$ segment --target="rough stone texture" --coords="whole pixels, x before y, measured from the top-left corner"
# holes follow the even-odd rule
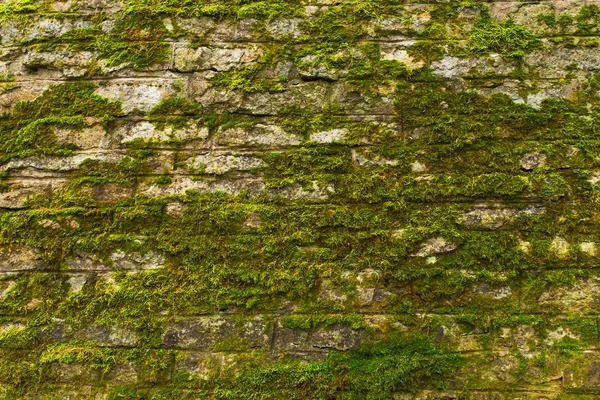
[[[600,388],[600,282],[597,263],[600,256],[598,121],[600,53],[600,2],[567,0],[405,3],[389,12],[384,6],[396,1],[302,0],[298,13],[286,14],[268,1],[157,2],[140,14],[132,11],[139,0],[0,1],[0,227],[0,398],[51,399],[174,398],[234,398],[237,393],[214,392],[213,380],[288,360],[322,364],[333,353],[360,354],[355,350],[394,338],[423,338],[432,346],[461,354],[465,363],[452,373],[407,388],[397,381],[389,393],[369,393],[371,399],[594,399]],[[54,88],[85,83],[93,86],[73,115],[78,93],[61,94],[52,104],[36,103]],[[537,40],[530,48],[518,48],[524,30]],[[342,14],[355,6],[358,20],[344,21]],[[207,7],[193,11],[170,8],[182,5]],[[514,22],[523,30],[500,33]],[[119,102],[118,111],[103,108],[111,101]],[[114,37],[124,22],[134,27]]]

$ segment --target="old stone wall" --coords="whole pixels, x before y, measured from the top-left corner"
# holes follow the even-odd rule
[[[0,0],[0,399],[591,399],[600,396],[600,40],[600,0],[483,1],[321,0]]]

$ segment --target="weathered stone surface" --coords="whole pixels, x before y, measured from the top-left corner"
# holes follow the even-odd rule
[[[345,136],[348,130],[344,128],[345,129],[335,129],[328,131],[317,132],[310,135],[310,140],[320,143],[325,143],[340,142],[344,141]]]
[[[315,82],[307,82],[290,87],[289,90],[279,93],[263,93],[259,92],[247,94],[240,105],[239,112],[246,113],[250,115],[275,115],[284,109],[293,106],[304,107],[310,103],[312,109],[320,109],[328,103],[328,88],[322,84]]]
[[[0,43],[4,46],[15,44],[20,42],[37,38],[52,37],[58,37],[70,30],[80,28],[88,28],[92,27],[92,22],[79,18],[74,19],[68,18],[63,19],[51,18],[45,18],[41,17],[35,19],[23,27],[19,21],[8,21],[3,23],[2,35],[0,37]]]
[[[431,64],[432,72],[436,75],[445,78],[461,78],[466,76],[475,68],[481,73],[508,73],[512,71],[516,68],[516,65],[505,61],[498,54],[493,54],[487,59],[470,59],[448,56],[439,61],[435,61]]]
[[[568,287],[563,287],[553,288],[543,292],[538,300],[539,304],[546,309],[569,313],[581,313],[594,309],[598,306],[600,299],[598,292],[600,285],[597,278],[589,278],[591,279],[579,280],[573,285]]]
[[[540,167],[544,166],[546,158],[547,158],[545,154],[537,153],[538,152],[533,152],[527,154],[521,158],[520,163],[521,168],[527,171],[530,171]]]
[[[541,214],[545,209],[545,207],[540,205],[530,205],[521,210],[510,209],[502,207],[500,204],[487,204],[483,203],[476,206],[470,211],[461,216],[461,222],[467,226],[478,229],[494,230],[500,228],[515,218],[521,216],[526,216],[535,217]]]
[[[191,349],[207,351],[212,350],[219,340],[233,340],[240,339],[251,348],[265,348],[269,345],[272,333],[266,321],[260,318],[246,319],[241,323],[236,324],[234,320],[218,317],[205,317],[192,320],[184,320],[170,324],[166,328],[163,334],[163,340],[166,347],[171,348]]]
[[[310,338],[308,330],[298,329],[293,329],[282,327],[278,322],[278,326],[276,327],[274,349],[278,352],[286,354],[290,352],[305,351],[311,351]]]
[[[198,169],[201,168],[208,174],[221,175],[233,171],[251,171],[266,164],[261,159],[243,155],[225,155],[208,153],[209,154],[198,155],[188,159],[187,163],[190,168]]]
[[[353,162],[357,165],[361,167],[368,167],[390,165],[396,165],[398,161],[396,160],[382,158],[377,156],[373,157],[369,157],[368,155],[362,154],[355,150],[352,150],[352,156]]]
[[[176,369],[182,370],[192,374],[204,380],[206,380],[218,374],[221,370],[221,368],[225,361],[223,355],[216,353],[194,352],[188,352],[185,356],[182,361],[176,364]]]
[[[222,72],[251,67],[260,58],[261,54],[260,50],[254,46],[247,46],[242,48],[234,48],[200,47],[196,49],[192,49],[187,47],[176,48],[174,55],[175,68],[179,71],[184,72],[189,72],[207,70]]]
[[[453,251],[457,248],[454,244],[448,241],[442,237],[438,237],[427,240],[421,246],[420,250],[414,256],[421,257],[426,257],[435,254],[445,253]]]
[[[100,380],[101,372],[86,365],[76,364],[68,364],[55,362],[49,366],[47,376],[53,381],[61,383],[81,383],[79,382],[93,383]]]
[[[112,154],[99,151],[100,152],[87,152],[74,155],[70,157],[46,157],[42,158],[36,157],[30,157],[12,160],[0,168],[4,170],[30,169],[39,170],[46,172],[51,171],[65,172],[78,170],[83,162],[87,160],[96,160],[106,162],[117,162],[122,158],[122,154]],[[106,190],[110,190],[110,185],[103,186]],[[98,196],[105,196],[98,191]],[[101,191],[100,186],[98,190]]]
[[[193,179],[189,177],[175,176],[171,184],[166,185],[146,184],[138,186],[138,193],[150,196],[159,196],[179,194],[185,194],[188,190],[200,193],[207,193],[224,192],[234,196],[244,191],[250,197],[255,197],[265,193],[264,183],[259,179],[230,179],[232,180],[219,179],[209,176],[203,176],[199,179]]]
[[[80,292],[87,281],[89,277],[90,276],[83,274],[77,274],[75,275],[71,275],[69,278],[68,283],[69,281],[70,288],[73,293],[77,293]]]
[[[20,209],[24,207],[24,205],[28,198],[40,193],[51,193],[64,185],[65,181],[64,179],[50,179],[42,177],[33,176],[32,179],[21,179],[9,180],[7,189],[0,192],[0,208],[11,209]]]
[[[220,21],[210,35],[211,40],[215,42],[252,42],[256,40],[254,32],[252,27],[256,24],[256,20],[251,18],[244,18],[232,23],[228,21]]]
[[[174,218],[181,218],[184,214],[187,207],[186,205],[180,202],[174,201],[167,203],[166,213],[169,217]]]
[[[302,33],[298,26],[302,23],[302,19],[287,19],[277,18],[267,22],[266,26],[270,33],[274,36],[281,36],[285,35],[294,38],[301,37]]]
[[[47,69],[60,71],[60,78],[77,78],[82,77],[87,73],[89,63],[95,60],[95,55],[90,52],[86,52],[76,53],[63,51],[43,52],[30,51],[26,55],[23,61],[23,66],[29,70],[36,71],[40,69]]]
[[[301,137],[298,135],[289,134],[279,127],[270,125],[257,125],[256,128],[249,130],[238,128],[228,129],[217,133],[217,143],[224,145],[249,147],[254,146],[275,148],[280,147],[294,146],[300,144]]]
[[[444,369],[443,355],[460,355],[465,361],[453,374],[413,375],[417,387],[410,393],[401,378],[390,390],[347,395],[401,399],[548,399],[595,395],[600,384],[597,311],[599,303],[597,186],[599,181],[596,135],[600,59],[596,1],[569,0],[407,3],[325,0],[294,2],[145,2],[120,0],[0,1],[0,173],[0,398],[99,399],[123,396],[264,397],[264,393],[227,393],[226,379],[257,370],[269,392],[281,365],[270,371],[270,362],[299,361],[282,367],[318,372],[331,353],[345,353],[369,343],[418,339],[439,351],[440,361],[431,367]],[[359,352],[350,358],[401,355],[393,373],[421,360],[419,346],[410,346],[418,354]],[[328,390],[348,389],[347,371],[340,367]],[[78,98],[81,83],[92,84],[98,97]],[[295,397],[315,382],[308,379],[281,396]],[[108,111],[107,100],[119,100],[122,111]],[[387,365],[376,378],[389,387]]]
[[[68,269],[74,271],[96,271],[109,270],[109,268],[101,263],[92,255],[87,254],[77,250],[75,250],[73,255],[67,261]]]
[[[121,251],[118,251],[112,254],[111,259],[116,269],[120,269],[132,271],[139,271],[156,269],[162,267],[164,263],[164,257],[154,252],[150,252],[143,254],[136,253],[128,254]]]
[[[104,377],[112,383],[122,385],[131,384],[137,382],[138,374],[134,363],[130,362],[128,363],[115,365]]]
[[[135,124],[122,126],[116,133],[120,140],[121,143],[126,143],[136,139],[164,141],[171,139],[169,134],[172,130],[157,130],[151,122],[143,121]]]
[[[425,63],[423,61],[414,59],[409,55],[407,50],[398,48],[398,46],[382,46],[382,60],[396,61],[405,64],[408,69],[410,70],[423,67]]]
[[[134,195],[135,191],[135,187],[128,184],[110,183],[104,184],[98,184],[92,187],[90,192],[93,198],[98,201],[106,203],[115,202],[123,200],[130,198]]]
[[[4,245],[0,247],[0,272],[9,272],[31,270],[35,270],[43,268],[45,264],[42,260],[39,251],[33,248],[26,246],[14,246]]]
[[[84,150],[108,147],[106,131],[98,124],[91,127],[78,130],[58,129],[54,130],[54,134],[55,134],[59,143],[72,144],[79,148]]]
[[[359,347],[360,345],[360,334],[358,331],[346,326],[334,325],[315,332],[312,337],[312,346],[318,348],[328,348],[340,350],[346,350]]]
[[[104,86],[101,86],[94,92],[100,96],[108,98],[112,100],[117,100],[121,102],[124,113],[128,114],[136,110],[143,112],[148,112],[162,101],[177,95],[176,91],[174,90],[169,81],[158,81],[153,83],[138,83],[134,84],[120,83],[110,83]]]
[[[139,339],[133,327],[129,326],[105,326],[93,325],[84,328],[76,332],[75,337],[93,341],[99,346],[110,347],[135,347],[137,344]]]

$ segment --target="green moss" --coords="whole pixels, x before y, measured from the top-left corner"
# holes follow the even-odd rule
[[[166,60],[169,50],[169,45],[165,43],[166,29],[160,20],[147,13],[133,13],[126,13],[122,19],[118,21],[107,35],[102,35],[97,37],[93,47],[100,52],[100,57],[106,59],[106,67],[112,67],[124,64],[130,64],[137,68],[144,68],[156,63]]]
[[[184,128],[194,122],[196,127],[207,127],[212,134],[219,129],[227,129],[235,127],[246,128],[252,128],[256,123],[248,116],[232,114],[219,114],[212,112],[205,112],[200,104],[192,102],[182,98],[173,98],[162,101],[151,110],[147,116],[148,120],[153,123],[156,128],[162,130],[169,128],[179,129]]]
[[[507,60],[511,60],[520,58],[527,53],[541,48],[542,42],[524,27],[517,25],[511,20],[495,23],[487,18],[482,18],[473,28],[467,41],[467,44],[464,50],[464,56],[484,56],[493,53],[497,53]]]
[[[348,149],[337,147],[328,147],[321,146],[317,147],[307,147],[291,150],[285,153],[273,153],[269,154],[264,157],[269,166],[265,174],[265,180],[268,187],[282,187],[290,185],[294,183],[299,183],[310,190],[312,189],[313,181],[323,184],[330,183],[336,180],[336,175],[348,171],[351,165],[351,154]]]
[[[306,364],[286,363],[258,368],[231,380],[225,380],[229,385],[222,383],[217,385],[215,392],[218,398],[228,398],[234,396],[238,398],[249,398],[258,394],[265,398],[298,398],[341,397],[373,399],[387,398],[392,392],[414,390],[418,387],[425,387],[427,382],[439,387],[444,387],[444,378],[456,370],[461,364],[460,356],[432,346],[427,340],[408,340],[401,338],[371,346],[364,346],[361,350],[345,355],[333,355],[327,362]],[[233,387],[227,387],[233,382]]]
[[[20,16],[27,15],[38,12],[42,11],[46,11],[49,3],[47,1],[25,0],[11,0],[5,4],[0,5],[0,20],[5,21],[11,19],[17,18]]]
[[[232,2],[224,1],[219,1],[208,4],[197,3],[188,1],[178,1],[162,0],[158,1],[142,0],[131,0],[127,4],[124,10],[125,15],[140,13],[147,13],[159,16],[171,15],[185,17],[196,17],[207,16],[221,18],[254,18],[260,20],[268,20],[278,17],[300,17],[304,16],[304,10],[300,1],[266,0],[255,1],[237,0]]]
[[[382,60],[379,45],[370,43],[359,46],[357,50],[361,53],[360,57],[339,60],[341,64],[352,65],[356,65],[349,70],[345,82],[353,89],[359,92],[372,96],[391,92],[395,81],[405,77],[410,73],[405,63],[394,60]]]
[[[219,338],[213,346],[211,350],[218,352],[247,351],[251,350],[252,344],[248,339],[236,337],[231,337],[227,338]]]
[[[552,33],[583,35],[594,35],[599,32],[600,24],[600,8],[596,5],[583,5],[575,15],[564,13],[557,16],[553,14],[540,14],[537,20],[545,24],[546,24]]]
[[[198,104],[193,103],[181,98],[174,98],[163,101],[156,106],[148,113],[148,120],[154,123],[155,127],[162,129],[166,126],[171,126],[176,129],[185,127],[191,119],[200,117],[202,114],[202,106]]]
[[[387,33],[372,26],[378,19],[398,16],[404,5],[399,2],[357,1],[331,5],[303,24],[300,39],[268,37],[265,20],[302,15],[303,6],[275,1],[200,4],[184,1],[129,2],[113,31],[103,36],[97,28],[69,31],[58,40],[37,43],[52,50],[64,41],[71,50],[98,49],[109,64],[145,68],[164,59],[169,34],[161,21],[169,17],[257,18],[256,36],[276,45],[254,68],[217,75],[212,84],[228,89],[247,92],[284,90],[292,83],[280,80],[271,67],[288,60],[303,68],[323,66],[339,73],[344,85],[377,103],[377,96],[394,96],[393,120],[362,120],[339,105],[282,108],[277,115],[252,117],[208,112],[201,105],[181,98],[165,99],[146,116],[159,129],[207,126],[212,134],[219,129],[272,123],[304,139],[300,146],[262,156],[267,164],[254,175],[264,180],[270,196],[187,193],[153,198],[140,195],[113,201],[99,200],[94,191],[108,186],[119,189],[173,184],[169,171],[157,175],[149,162],[155,142],[133,141],[120,163],[84,162],[63,188],[31,197],[22,210],[0,210],[0,245],[37,248],[47,271],[2,276],[0,311],[2,325],[16,324],[0,333],[0,381],[9,382],[8,399],[53,389],[49,367],[62,364],[84,365],[105,374],[121,363],[133,361],[139,373],[138,385],[106,384],[112,398],[388,398],[392,392],[439,388],[461,366],[460,355],[431,344],[433,333],[450,326],[436,342],[457,346],[458,326],[483,349],[494,349],[507,328],[533,327],[539,338],[539,356],[527,360],[512,346],[518,365],[509,375],[519,390],[527,385],[529,370],[549,368],[557,354],[563,362],[598,344],[600,336],[593,303],[582,306],[582,317],[562,318],[560,305],[538,300],[558,289],[566,290],[597,275],[595,258],[577,249],[581,241],[599,242],[599,189],[587,180],[600,165],[596,134],[599,79],[595,74],[572,99],[545,100],[538,109],[516,103],[506,95],[483,96],[442,83],[427,67],[431,61],[442,58],[448,49],[466,56],[497,54],[513,62],[541,45],[531,33],[510,21],[494,23],[486,15],[473,26],[462,51],[455,43],[460,34],[458,2],[427,6],[432,20],[420,34],[423,43],[408,50],[412,57],[424,61],[424,67],[409,71],[401,62],[385,60],[378,45],[369,42],[371,37]],[[176,354],[162,349],[164,326],[178,316],[222,312],[286,312],[292,303],[296,312],[279,320],[285,328],[309,331],[342,325],[361,330],[361,338],[387,336],[389,327],[401,322],[408,335],[333,356],[323,363],[267,362],[259,352],[234,356],[239,369],[203,381],[183,371],[174,371]],[[119,104],[93,95],[94,86],[87,82],[52,87],[36,100],[20,103],[0,120],[3,162],[27,156],[68,155],[72,148],[57,142],[52,128],[79,129],[103,121],[107,125],[122,114]],[[64,270],[75,253],[84,253],[109,268],[117,268],[111,257],[117,251],[142,254],[157,253],[165,259],[163,268],[149,272],[112,271],[111,281],[91,273],[81,291],[73,293]],[[132,324],[141,339],[137,349],[108,349],[83,340],[49,344],[43,333],[53,329],[56,317],[76,330],[89,325]],[[542,215],[507,218],[499,228],[465,226],[463,215],[482,199],[522,213],[530,202],[544,207]],[[324,205],[272,196],[297,183],[307,190],[329,186]],[[501,76],[472,70],[467,78],[480,88],[510,79],[535,79],[535,72],[518,70]],[[441,236],[456,246],[455,250],[419,258],[424,241]],[[310,142],[311,133],[347,128],[346,140],[335,145]],[[220,339],[211,350],[236,353],[254,350],[245,339]],[[543,336],[560,325],[580,334],[579,340],[565,339],[550,347]],[[532,151],[546,154],[545,166],[527,172],[520,167],[520,159]],[[506,384],[485,382],[469,376],[465,391],[505,389]],[[574,18],[584,31],[594,32],[594,10],[590,7]],[[572,245],[564,259],[556,256],[551,244],[558,235]],[[359,288],[386,297],[365,305],[356,299]],[[387,318],[381,329],[370,328],[375,318],[363,319],[363,312]],[[353,278],[366,269],[376,270],[376,278],[363,283]],[[472,352],[475,369],[495,361]],[[174,152],[173,166],[185,167],[187,154]],[[12,186],[10,171],[1,173],[1,191]],[[338,302],[323,299],[323,289],[343,295]],[[172,212],[171,203],[181,203],[181,215]],[[557,26],[572,24],[566,17],[558,17]],[[90,75],[99,73],[98,65],[90,65]],[[25,6],[16,15],[34,12]],[[61,229],[47,228],[50,220]],[[179,146],[175,140],[160,145]],[[417,161],[427,169],[413,168]],[[251,216],[261,223],[247,223]]]
[[[116,364],[117,360],[116,354],[120,351],[107,348],[102,348],[95,346],[94,342],[78,341],[72,341],[65,343],[58,343],[50,344],[39,357],[39,363],[42,365],[56,362],[64,364],[85,364],[92,368],[102,370],[107,373]]]
[[[66,144],[61,144],[57,140],[52,128],[75,130],[83,128],[88,125],[84,118],[89,117],[99,118],[106,123],[110,122],[114,117],[121,114],[120,103],[109,101],[93,93],[96,87],[91,83],[82,82],[52,86],[35,100],[18,102],[11,114],[3,114],[0,118],[0,139],[3,143],[0,147],[0,162],[6,162],[14,158],[54,155],[63,156],[70,155],[73,148]]]
[[[319,112],[309,107],[302,108],[297,106],[292,106],[282,109],[274,119],[275,123],[280,126],[287,132],[293,134],[302,135],[305,140],[309,139],[311,133],[346,127],[349,120],[342,108],[338,105],[334,104],[328,104]]]

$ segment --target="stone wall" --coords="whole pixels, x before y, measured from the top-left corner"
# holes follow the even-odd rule
[[[600,213],[600,2],[593,0],[511,1],[291,0],[0,0],[0,397],[10,399],[170,399],[174,398],[273,399],[579,399],[600,397],[600,279],[598,274]]]

